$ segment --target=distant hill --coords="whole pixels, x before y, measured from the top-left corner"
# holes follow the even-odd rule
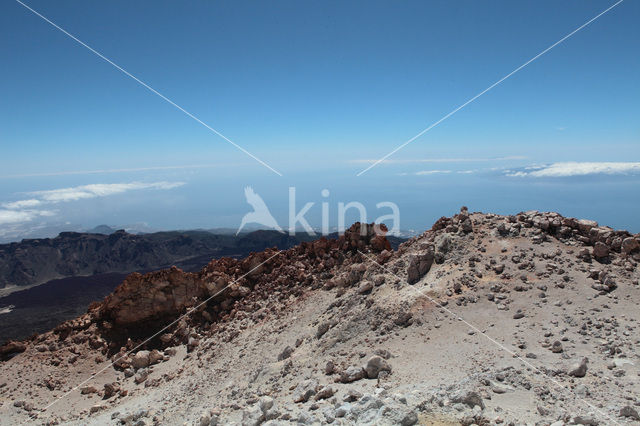
[[[86,232],[86,233],[90,233],[99,234],[109,235],[115,232],[117,230],[107,225],[102,225],[97,226],[87,231]]]
[[[140,235],[136,235],[120,230],[108,234],[64,232],[53,238],[23,240],[22,242],[0,245],[0,288],[11,286],[30,286],[40,284],[55,279],[78,276],[87,276],[112,272],[129,272],[156,269],[172,265],[182,266],[186,269],[197,269],[208,262],[211,258],[225,256],[243,256],[252,251],[259,251],[270,246],[289,248],[298,243],[297,239],[291,237],[283,238],[283,234],[272,231],[257,231],[255,238],[250,234],[238,236],[218,235],[203,231],[162,232]],[[106,227],[99,227],[103,231],[107,231]]]
[[[215,234],[208,231],[174,231],[143,234],[131,234],[122,230],[114,230],[108,226],[102,225],[93,229],[93,233],[62,232],[56,238],[31,239],[0,245],[0,288],[33,286],[56,279],[110,273],[126,273],[142,270],[151,270],[176,265],[188,271],[199,269],[212,259],[225,256],[240,257],[271,247],[288,249],[302,242],[317,238],[302,234],[295,236],[275,231],[261,230],[235,236],[230,234]],[[403,240],[391,237],[392,247]],[[335,239],[337,234],[329,236]]]

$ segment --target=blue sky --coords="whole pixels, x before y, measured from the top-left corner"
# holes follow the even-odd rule
[[[247,209],[243,196],[243,186],[252,185],[269,203],[277,219],[286,214],[287,187],[296,186],[305,200],[320,202],[320,189],[331,189],[331,202],[357,200],[367,204],[390,199],[402,207],[404,228],[426,228],[438,217],[465,203],[475,209],[507,213],[534,208],[594,218],[612,226],[640,230],[637,219],[621,211],[638,208],[638,170],[634,164],[640,160],[640,54],[640,3],[630,0],[624,2],[378,166],[357,178],[358,172],[505,75],[614,3],[603,1],[498,1],[316,2],[97,2],[32,0],[29,5],[285,175],[280,178],[14,1],[0,4],[0,204],[0,227],[16,235],[49,223],[80,225],[146,223],[155,228],[236,226]],[[121,185],[91,197],[8,208],[7,203],[32,199],[35,192],[97,185]],[[567,166],[574,172],[536,176],[522,170],[562,162],[633,162],[608,168]]]

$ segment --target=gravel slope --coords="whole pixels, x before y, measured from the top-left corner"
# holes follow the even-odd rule
[[[434,228],[402,245],[396,253],[376,252],[367,247],[349,253],[345,262],[315,276],[312,286],[305,282],[272,287],[265,293],[256,285],[242,307],[215,323],[182,320],[171,330],[183,328],[184,343],[132,354],[124,368],[112,368],[107,348],[94,336],[73,332],[64,339],[51,332],[25,344],[24,350],[1,364],[0,423],[141,424],[407,424],[634,424],[640,420],[639,342],[639,251],[631,241],[639,236],[615,233],[588,221],[574,222],[551,213],[527,212],[511,217],[477,213],[467,214],[465,209],[459,215],[436,222]],[[300,270],[305,269],[306,259],[298,258]]]

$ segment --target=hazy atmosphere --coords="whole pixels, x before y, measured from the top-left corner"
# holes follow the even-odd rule
[[[460,206],[509,214],[528,209],[549,210],[592,218],[616,228],[640,229],[635,213],[640,199],[639,95],[640,58],[637,54],[639,3],[626,2],[572,36],[365,173],[358,173],[601,12],[604,2],[456,2],[408,2],[394,8],[385,2],[304,4],[280,1],[277,8],[260,3],[207,2],[149,6],[133,2],[86,3],[33,1],[29,6],[280,173],[281,177],[15,1],[3,3],[0,17],[2,70],[1,75],[0,237],[9,240],[105,225],[145,229],[236,228],[248,208],[242,190],[250,185],[261,195],[282,227],[287,224],[289,187],[296,186],[298,203],[315,202],[307,217],[312,226],[320,227],[320,202],[330,203],[331,226],[336,226],[338,202],[363,202],[373,220],[377,202],[392,201],[401,209],[401,229],[421,229]],[[319,196],[322,189],[330,190],[329,198]]]

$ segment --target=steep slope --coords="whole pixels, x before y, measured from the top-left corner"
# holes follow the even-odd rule
[[[463,211],[456,216],[439,220],[432,229],[391,251],[385,237],[373,234],[373,227],[356,224],[339,240],[321,240],[284,251],[269,250],[241,259],[217,259],[196,274],[174,269],[128,277],[116,291],[84,315],[30,341],[3,346],[0,421],[4,424],[29,421],[81,424],[289,424],[488,424],[492,423],[625,424],[639,421],[638,321],[640,236],[551,213],[528,212],[508,217]]]

